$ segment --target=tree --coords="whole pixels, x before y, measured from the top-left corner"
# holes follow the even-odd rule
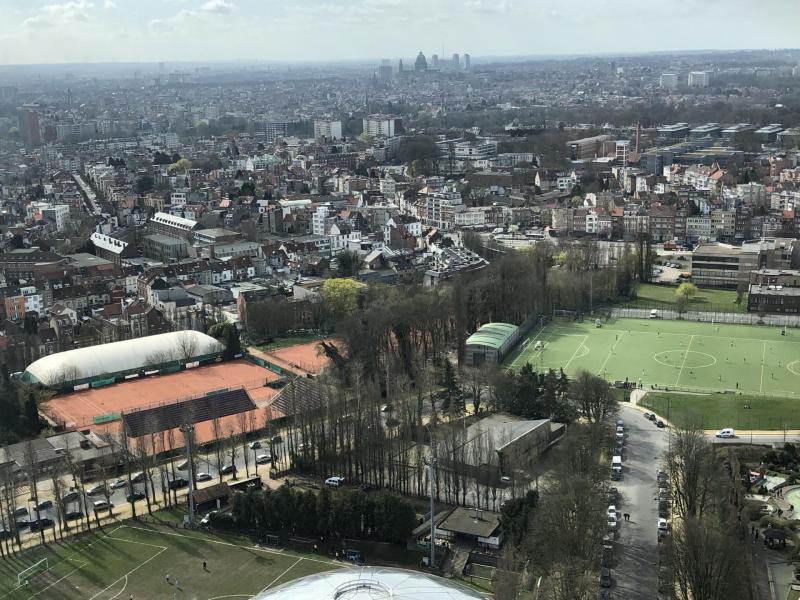
[[[401,162],[412,166],[412,171],[416,174],[425,175],[429,175],[437,173],[439,169],[439,160],[441,155],[441,151],[439,146],[433,138],[423,135],[418,135],[409,137],[403,139],[398,150],[398,156]]]
[[[143,175],[138,177],[135,184],[135,189],[138,194],[142,195],[147,193],[151,191],[154,187],[154,180],[152,176],[148,175]]]
[[[361,261],[360,255],[356,252],[346,250],[336,255],[337,267],[337,275],[344,278],[357,275],[360,269]]]
[[[609,385],[604,379],[584,370],[579,370],[569,385],[569,396],[582,415],[591,423],[599,423],[605,421],[616,412],[616,402],[611,393]]]
[[[684,282],[679,285],[675,293],[677,298],[683,297],[689,300],[697,294],[698,290],[695,284],[688,282]]]
[[[736,296],[736,301],[737,306],[741,306],[744,299],[744,295],[748,292],[748,283],[741,281],[737,283]]]
[[[673,510],[677,515],[685,519],[694,518],[701,519],[716,500],[715,493],[719,479],[719,468],[716,463],[712,445],[706,439],[702,428],[691,424],[676,424],[671,433],[670,449],[664,455],[664,469],[672,487],[671,491]]]
[[[175,162],[170,165],[167,169],[170,173],[180,173],[187,174],[192,167],[191,161],[187,158],[181,158]]]
[[[332,315],[339,318],[346,316],[353,312],[357,306],[357,298],[359,290],[365,287],[364,285],[351,279],[343,278],[332,278],[327,280],[323,283],[321,294],[323,299],[330,310]]]
[[[223,360],[230,360],[242,353],[240,334],[237,326],[232,323],[219,323],[209,328],[209,334],[223,344],[225,349],[222,354]]]

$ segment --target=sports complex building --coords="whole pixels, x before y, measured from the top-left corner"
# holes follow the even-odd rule
[[[126,434],[131,440],[158,434],[159,446],[150,452],[167,452],[181,448],[184,442],[178,427],[188,423],[194,424],[196,443],[205,444],[235,434],[263,429],[268,421],[286,416],[297,404],[280,399],[286,382],[315,375],[325,366],[325,359],[318,356],[316,343],[304,344],[275,351],[275,355],[264,352],[223,361],[221,344],[211,337],[197,331],[180,331],[73,350],[44,357],[31,364],[20,377],[23,381],[44,386],[56,393],[53,397],[40,405],[41,412],[61,430],[88,432],[101,436]],[[305,369],[295,365],[293,361],[303,363]]]
[[[521,334],[519,327],[511,324],[498,322],[485,324],[467,338],[465,348],[465,363],[472,366],[477,366],[484,363],[501,363],[506,355],[513,349]]]

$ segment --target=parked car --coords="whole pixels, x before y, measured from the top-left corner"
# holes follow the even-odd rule
[[[82,511],[77,510],[73,510],[73,511],[66,512],[64,516],[66,521],[76,520],[80,519],[83,515]]]
[[[53,501],[48,499],[49,500],[44,500],[40,502],[39,503],[36,508],[41,511],[41,510],[45,510],[49,509],[53,507]]]
[[[144,492],[140,490],[136,490],[126,495],[126,502],[133,502],[145,499],[146,496]]]
[[[127,486],[128,485],[126,480],[122,479],[118,479],[111,484],[111,489],[119,489]]]
[[[344,553],[344,557],[345,559],[354,563],[357,565],[363,565],[364,561],[362,553],[358,550],[354,549],[346,549]]]
[[[501,476],[500,478],[500,482],[504,484],[511,484],[513,480],[512,479],[510,476]]]
[[[16,528],[19,529],[25,529],[29,527],[30,523],[28,519],[26,518],[20,518],[15,521]]]
[[[136,472],[138,473],[134,473],[131,477],[131,481],[134,483],[141,483],[145,481],[146,477],[145,473],[143,472]]]
[[[91,496],[104,494],[108,491],[104,484],[96,484],[87,490],[87,495]]]
[[[201,472],[196,474],[196,481],[201,482],[209,481],[213,478],[212,477],[209,473],[203,472]]]
[[[715,433],[715,437],[719,438],[723,438],[727,439],[735,437],[735,430],[732,428],[723,428]]]
[[[337,476],[332,476],[325,480],[325,485],[332,487],[339,487],[345,484],[345,478]]]
[[[42,517],[37,520],[30,521],[29,526],[31,531],[37,531],[48,528],[54,526],[54,520],[50,518],[46,517]]]
[[[229,474],[233,473],[237,470],[234,464],[227,464],[223,465],[220,469],[220,473],[225,474]]]
[[[656,421],[655,424],[657,428],[665,428],[665,423],[661,420],[660,419]]]
[[[256,458],[256,463],[259,464],[266,464],[270,463],[272,459],[270,454],[259,454]]]
[[[183,488],[189,486],[189,482],[187,479],[180,477],[182,478],[176,478],[169,481],[168,486],[170,490],[175,490]]]
[[[29,512],[26,506],[20,506],[15,508],[13,512],[13,516],[26,516],[30,513]]]
[[[668,529],[668,523],[666,518],[659,518],[658,521],[658,531],[666,533]]]
[[[607,525],[610,530],[615,530],[618,524],[618,520],[617,520],[616,516],[607,515]]]
[[[179,470],[183,471],[188,470],[189,463],[188,460],[184,460],[178,464],[176,468]]]
[[[219,512],[214,510],[208,513],[201,519],[200,524],[205,526],[209,525],[214,516]]]
[[[609,505],[607,510],[607,514],[610,518],[612,516],[616,519],[617,514],[617,510],[615,505],[611,504],[613,505]]]
[[[106,511],[110,511],[114,506],[112,502],[105,500],[99,500],[94,502],[93,503],[93,508],[95,512]]]
[[[79,491],[72,489],[65,493],[62,497],[62,501],[65,503],[73,502],[77,501],[80,497]]]
[[[643,413],[643,415],[646,419],[651,420],[652,417],[654,416],[653,413],[647,411]]]
[[[270,439],[271,444],[281,444],[283,441],[281,436],[279,435],[275,435]]]
[[[252,450],[261,449],[262,446],[260,441],[254,441],[249,444],[249,448]]]
[[[601,568],[600,577],[600,586],[603,588],[607,588],[611,587],[613,583],[612,579],[611,572],[608,568]]]

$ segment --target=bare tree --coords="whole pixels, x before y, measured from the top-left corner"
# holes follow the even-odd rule
[[[238,453],[239,440],[240,434],[237,433],[232,426],[229,428],[227,441],[230,463],[232,467],[232,479],[237,480],[237,475],[236,460]]]
[[[597,423],[605,421],[617,413],[617,404],[611,393],[608,383],[604,379],[584,370],[579,370],[569,385],[569,396],[582,415],[591,423]]]
[[[193,332],[187,331],[183,331],[175,335],[176,339],[175,343],[176,347],[175,354],[178,360],[187,361],[196,357],[198,350],[198,346],[196,337]]]
[[[672,487],[673,511],[682,518],[702,518],[705,512],[716,500],[715,492],[719,484],[719,466],[716,461],[713,447],[706,439],[702,429],[690,425],[675,427],[671,432],[670,449],[664,454],[664,467]]]
[[[212,421],[212,430],[214,439],[216,458],[216,465],[219,479],[221,484],[223,479],[223,475],[221,471],[223,465],[222,452],[222,448],[224,441],[220,418],[216,416]]]
[[[31,497],[34,503],[34,507],[40,540],[41,544],[45,544],[45,534],[44,527],[41,526],[41,517],[39,505],[38,488],[40,469],[39,461],[36,450],[31,439],[25,443],[24,455],[25,471],[31,491]]]

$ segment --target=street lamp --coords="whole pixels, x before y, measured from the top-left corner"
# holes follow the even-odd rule
[[[187,451],[187,455],[189,474],[189,523],[193,526],[195,518],[195,510],[193,494],[195,482],[195,473],[192,449],[192,439],[195,429],[193,424],[185,424],[180,427],[180,431],[183,433],[185,445]]]

